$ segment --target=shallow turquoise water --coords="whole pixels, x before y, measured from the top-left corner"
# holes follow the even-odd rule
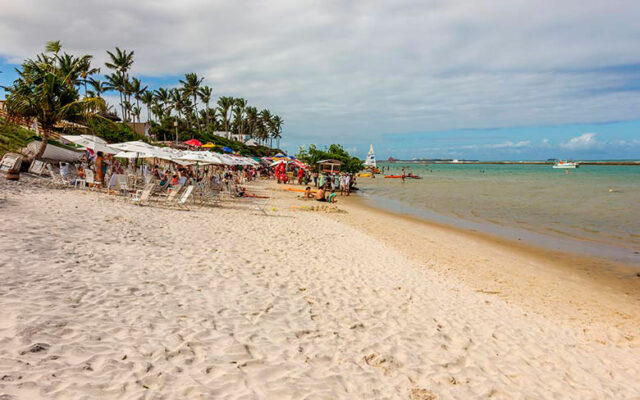
[[[577,240],[575,249],[562,247],[566,250],[582,251],[585,245],[599,246],[605,254],[604,246],[611,248],[612,252],[619,248],[625,262],[640,260],[640,255],[633,253],[640,250],[640,166],[595,166],[583,165],[567,174],[565,170],[554,169],[549,165],[494,165],[440,164],[424,165],[392,163],[382,165],[391,167],[391,173],[399,173],[402,167],[406,167],[407,171],[422,176],[422,180],[408,180],[404,183],[399,179],[384,179],[380,174],[376,179],[359,178],[357,185],[363,189],[363,194],[379,205],[393,208],[397,211],[417,213],[427,217],[442,216],[451,221],[471,222],[494,231],[500,228],[508,236],[514,234],[511,228],[519,229],[552,238]]]

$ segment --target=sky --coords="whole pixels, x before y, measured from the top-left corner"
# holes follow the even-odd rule
[[[592,159],[640,159],[640,2],[608,0],[522,0],[473,2],[464,0],[349,0],[239,0],[229,1],[207,0],[72,0],[0,0],[0,85],[8,85],[16,78],[13,69],[24,59],[42,51],[46,40],[60,40],[64,50],[76,54],[92,54],[100,66],[114,46],[136,51],[133,72],[152,88],[175,85],[186,72],[197,72],[214,91],[214,96],[241,96],[260,109],[267,108],[284,119],[282,147],[294,154],[300,145],[339,143],[362,158],[373,143],[378,158],[540,159],[555,158]]]

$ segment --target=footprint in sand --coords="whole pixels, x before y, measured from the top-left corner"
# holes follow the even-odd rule
[[[437,400],[437,396],[432,392],[426,389],[418,388],[413,388],[410,393],[410,397],[409,395],[410,400]]]

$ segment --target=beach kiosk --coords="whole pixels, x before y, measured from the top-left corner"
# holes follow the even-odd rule
[[[322,171],[327,172],[334,173],[334,167],[336,171],[340,171],[340,167],[344,164],[341,161],[333,159],[329,159],[325,160],[322,160],[317,163]]]

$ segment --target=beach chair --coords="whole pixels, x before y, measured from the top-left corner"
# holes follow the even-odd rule
[[[117,184],[119,190],[122,192],[125,197],[131,192],[134,190],[129,184],[130,180],[128,175],[120,174],[116,176],[116,186]]]
[[[149,202],[151,196],[156,185],[155,183],[150,183],[145,186],[143,190],[136,190],[131,200],[134,204],[142,205]]]
[[[187,186],[183,193],[175,204],[178,207],[183,208],[188,210],[188,206],[186,204],[189,198],[191,197],[194,187],[193,185],[188,185],[190,186]]]
[[[165,206],[169,206],[173,205],[176,201],[178,197],[179,191],[180,193],[181,187],[177,186],[172,188],[170,192],[167,196],[164,202]]]
[[[251,205],[253,209],[261,212],[265,215],[268,215],[267,211],[267,207],[271,204],[272,198],[269,193],[265,188],[254,186],[243,186],[245,190],[245,195],[243,196],[233,198],[240,204],[245,203]]]
[[[45,163],[39,160],[33,160],[28,170],[29,173],[40,176],[45,172]]]
[[[90,169],[86,169],[85,172],[86,177],[85,178],[86,183],[91,191],[97,188],[97,183],[95,182],[94,175],[94,171]]]
[[[48,162],[45,167],[46,170],[49,174],[52,179],[50,183],[56,186],[64,186],[64,182],[62,179],[60,174],[56,173],[53,169],[52,165]]]

